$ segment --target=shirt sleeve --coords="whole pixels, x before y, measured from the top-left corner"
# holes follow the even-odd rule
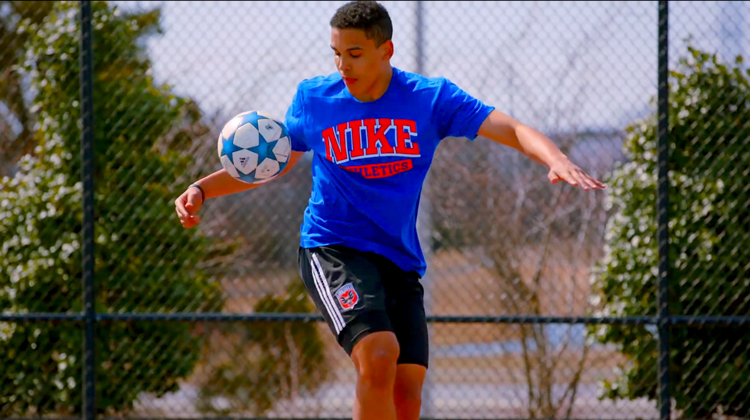
[[[481,101],[473,97],[447,79],[444,78],[439,90],[435,108],[435,119],[441,139],[447,137],[465,137],[473,141],[477,136],[480,126],[495,107],[486,105]]]
[[[288,109],[285,116],[285,125],[289,134],[291,142],[292,150],[302,152],[310,150],[304,135],[304,91],[298,86],[297,90],[291,104]]]

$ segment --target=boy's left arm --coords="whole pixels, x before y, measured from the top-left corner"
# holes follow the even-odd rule
[[[535,161],[549,168],[548,178],[553,184],[564,180],[574,186],[581,186],[584,190],[606,188],[605,184],[593,178],[570,161],[549,138],[538,131],[494,109],[484,121],[480,127],[478,134],[501,144],[514,148]]]

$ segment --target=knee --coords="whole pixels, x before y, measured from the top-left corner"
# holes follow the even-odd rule
[[[399,346],[395,336],[389,332],[379,332],[367,336],[360,341],[355,347],[352,353],[354,362],[361,380],[366,382],[373,386],[393,386],[396,376],[397,361],[399,356]]]

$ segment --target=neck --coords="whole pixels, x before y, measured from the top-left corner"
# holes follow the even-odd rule
[[[378,99],[383,96],[388,89],[393,75],[393,70],[392,66],[388,65],[387,69],[383,73],[381,77],[372,85],[372,87],[365,92],[359,95],[355,96],[355,98],[363,102],[369,102],[374,101]]]

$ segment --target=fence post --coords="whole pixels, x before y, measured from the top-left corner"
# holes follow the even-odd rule
[[[658,269],[659,273],[658,294],[658,329],[659,345],[658,368],[658,388],[660,420],[670,420],[671,402],[669,385],[670,345],[669,340],[670,320],[668,288],[669,250],[668,220],[668,81],[668,1],[659,1],[658,6],[658,154],[657,216],[658,224],[658,246],[659,258]]]
[[[81,32],[80,47],[80,84],[82,129],[81,138],[83,220],[82,231],[82,266],[84,325],[83,368],[83,420],[95,420],[95,372],[94,331],[96,319],[94,304],[94,178],[93,127],[94,123],[93,112],[93,59],[92,6],[90,1],[80,1]]]

